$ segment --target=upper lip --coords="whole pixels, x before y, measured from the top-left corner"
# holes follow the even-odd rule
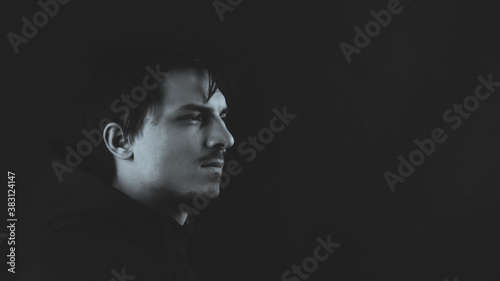
[[[215,167],[222,168],[224,164],[224,159],[220,158],[215,158],[217,159],[212,159],[203,163],[201,166],[204,167]]]

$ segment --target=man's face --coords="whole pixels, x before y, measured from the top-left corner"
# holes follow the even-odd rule
[[[226,127],[224,120],[227,110],[225,98],[219,90],[207,101],[208,91],[208,74],[192,69],[182,69],[169,72],[161,86],[163,100],[157,122],[153,123],[150,117],[146,120],[141,135],[137,136],[132,144],[134,165],[141,183],[140,185],[147,196],[155,196],[157,201],[170,200],[189,200],[196,194],[203,195],[209,198],[215,198],[219,193],[219,187],[222,171],[224,150],[233,145],[234,139]]]

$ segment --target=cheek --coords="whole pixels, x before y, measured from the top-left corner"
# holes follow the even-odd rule
[[[150,130],[145,129],[140,137],[136,141],[133,146],[134,158],[135,163],[137,168],[143,170],[144,173],[149,173],[153,172],[155,168],[158,164],[162,162],[163,155],[167,154],[165,145],[166,141],[162,135],[157,132]]]
[[[196,160],[196,156],[187,141],[180,141],[172,140],[170,143],[155,147],[155,151],[150,155],[151,159],[147,164],[148,170],[143,172],[147,178],[146,180],[154,182],[161,185],[167,184],[176,189],[183,190],[187,188],[186,185],[187,184],[196,178],[197,171]]]
[[[136,159],[139,165],[141,165],[143,169],[147,169],[151,171],[144,171],[147,173],[159,173],[170,174],[173,172],[178,173],[183,171],[180,169],[186,169],[196,161],[201,155],[197,155],[197,150],[194,144],[195,138],[185,136],[179,132],[168,134],[161,132],[144,132],[143,137],[137,144],[137,152],[134,147],[134,153],[136,153]]]
[[[196,151],[191,139],[178,136],[170,139],[157,148],[158,154],[162,159],[166,165],[172,166],[173,170],[177,170],[176,167],[182,167],[195,161],[196,155]]]

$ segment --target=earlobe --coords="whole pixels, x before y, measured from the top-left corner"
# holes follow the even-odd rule
[[[111,123],[107,124],[103,131],[103,138],[106,145],[109,151],[116,157],[124,160],[131,159],[133,155],[132,147],[128,139],[124,136],[122,127],[118,124],[114,122],[109,122]]]

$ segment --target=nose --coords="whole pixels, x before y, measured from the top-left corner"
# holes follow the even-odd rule
[[[210,148],[215,148],[226,149],[232,147],[234,143],[234,139],[232,135],[227,128],[223,120],[219,118],[215,120],[211,124],[209,131],[209,135],[207,141],[207,146]]]

